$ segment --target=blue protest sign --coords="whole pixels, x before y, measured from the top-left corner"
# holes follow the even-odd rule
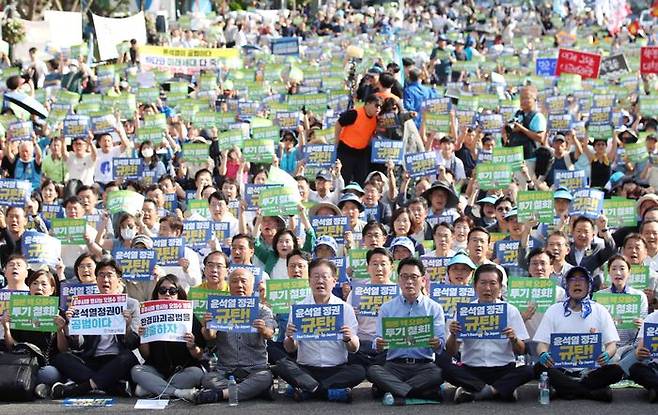
[[[560,368],[591,368],[596,366],[596,359],[602,352],[601,333],[588,334],[576,333],[551,333],[550,354],[555,363],[553,367]]]
[[[180,258],[184,258],[184,248],[185,246],[183,237],[173,238],[153,238],[153,249],[156,253],[157,263],[162,266],[177,266]]]
[[[53,268],[57,266],[58,261],[61,256],[61,242],[60,240],[49,235],[32,230],[24,231],[22,238],[22,251],[26,258],[28,264],[45,264]]]
[[[596,189],[578,189],[573,194],[573,199],[570,207],[569,216],[583,216],[596,221],[603,212],[604,192]]]
[[[588,183],[588,178],[585,170],[555,170],[554,183],[556,188],[565,187],[572,191],[582,188],[587,187]]]
[[[555,74],[557,63],[557,58],[537,58],[535,63],[535,67],[536,75],[544,77],[554,76]]]
[[[340,330],[343,325],[343,304],[324,304],[314,305],[293,305],[291,313],[292,318],[291,322],[295,325],[296,331],[294,336],[296,340],[310,340],[333,341],[340,340],[342,336]]]
[[[144,165],[141,158],[135,157],[128,157],[124,158],[113,158],[112,161],[113,177],[115,180],[120,178],[126,180],[141,180],[143,175]]]
[[[650,351],[652,359],[658,358],[658,323],[650,323],[644,322],[643,327],[644,332],[642,334],[643,342],[643,346]]]
[[[371,163],[386,163],[389,159],[396,165],[400,165],[403,163],[404,147],[403,148],[404,142],[400,140],[372,140]]]
[[[431,152],[426,152],[410,154],[405,155],[405,164],[406,170],[412,178],[416,178],[424,176],[435,176],[437,172],[437,162],[436,153],[429,151]]]
[[[11,179],[0,179],[0,206],[5,206],[24,207],[27,200],[28,200],[32,190],[32,184],[30,181]]]
[[[479,304],[477,303],[458,303],[456,307],[456,318],[461,327],[461,331],[458,336],[463,339],[500,339],[504,338],[502,331],[507,327],[507,303],[501,303]]]
[[[471,285],[459,285],[435,283],[431,283],[430,288],[430,298],[441,305],[446,316],[454,315],[458,303],[469,303],[475,300],[476,296],[474,287]]]
[[[212,239],[212,227],[210,221],[200,221],[195,220],[191,221],[183,221],[183,238],[184,236],[186,246],[196,250],[202,249],[206,246],[208,241]]]
[[[259,312],[258,301],[258,297],[243,297],[229,296],[209,295],[207,301],[208,307],[208,311],[213,318],[208,322],[207,327],[212,330],[237,332],[238,333],[255,333],[256,329],[253,326],[253,321],[258,318]]]
[[[62,284],[60,287],[60,302],[59,307],[63,310],[67,310],[70,305],[70,299],[74,296],[84,295],[89,294],[99,294],[99,290],[97,284]]]
[[[339,245],[344,242],[344,233],[349,230],[348,219],[346,216],[315,216],[311,218],[311,225],[315,232],[317,237],[324,236],[330,236],[334,238]]]
[[[113,256],[114,258],[122,268],[122,277],[127,280],[133,280],[148,281],[152,279],[152,273],[157,261],[156,255],[154,249],[132,249],[120,248],[113,251]]]
[[[353,282],[351,303],[356,313],[363,316],[377,316],[381,305],[390,300],[399,294],[399,286],[394,284],[368,284],[360,282]]]
[[[284,38],[271,39],[271,51],[272,55],[297,56],[299,55],[299,49],[300,37],[282,37]]]

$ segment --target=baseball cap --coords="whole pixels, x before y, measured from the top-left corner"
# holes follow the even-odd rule
[[[413,255],[415,254],[415,247],[413,242],[410,238],[406,237],[397,237],[392,240],[390,247],[390,250],[393,251],[396,246],[400,246],[405,248],[409,250],[412,256]]]
[[[337,255],[338,249],[338,245],[335,239],[332,237],[328,235],[324,235],[317,238],[314,249],[313,249],[315,253],[315,251],[318,247],[322,245],[327,246],[333,250],[334,254],[334,256]]]

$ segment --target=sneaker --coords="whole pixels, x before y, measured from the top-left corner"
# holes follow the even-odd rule
[[[64,384],[60,382],[56,382],[51,389],[51,398],[56,400],[71,397],[76,397],[81,396],[86,394],[90,391],[89,387],[85,387],[82,385],[75,383],[68,384]]]
[[[190,389],[176,389],[174,393],[174,396],[180,399],[181,399],[185,400],[189,402],[193,402],[195,397],[197,393],[197,389],[196,388],[192,388]]]
[[[116,386],[112,391],[108,391],[110,395],[115,395],[113,396],[128,398],[132,397],[131,387],[129,382],[127,381],[119,381]]]
[[[150,396],[151,394],[138,384],[137,384],[135,388],[135,396],[139,398],[144,398]]]
[[[293,393],[292,398],[297,402],[302,402],[308,400],[312,397],[312,394],[303,390],[300,388],[293,388]]]
[[[46,384],[39,384],[35,387],[34,394],[35,396],[40,399],[45,399],[49,397],[50,390]]]
[[[352,397],[351,388],[337,388],[335,389],[328,389],[327,393],[327,397],[329,401],[349,403],[352,401]]]
[[[470,392],[469,392],[462,387],[458,387],[455,393],[454,399],[454,403],[458,404],[475,401],[474,400],[474,395]]]
[[[214,403],[219,402],[219,393],[222,391],[216,391],[212,389],[202,389],[196,391],[190,400],[192,402],[196,405],[201,404]]]
[[[608,387],[603,388],[590,391],[587,397],[592,400],[611,403],[613,399],[612,390]]]

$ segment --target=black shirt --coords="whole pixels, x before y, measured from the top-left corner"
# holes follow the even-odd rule
[[[192,357],[184,342],[177,342],[157,341],[149,343],[149,355],[146,360],[146,364],[154,367],[159,373],[168,378],[181,368],[201,365],[199,361]],[[206,347],[206,343],[201,332],[201,325],[195,316],[193,322],[192,332],[195,338],[195,344],[202,349]]]

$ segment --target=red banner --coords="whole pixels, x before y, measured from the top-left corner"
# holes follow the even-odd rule
[[[563,73],[567,73],[580,75],[582,79],[593,78],[598,78],[601,59],[601,55],[597,54],[566,49],[560,49],[559,52],[556,68],[556,75],[558,76]]]
[[[641,47],[640,68],[640,73],[645,74],[658,73],[658,46],[651,46],[647,47]]]

